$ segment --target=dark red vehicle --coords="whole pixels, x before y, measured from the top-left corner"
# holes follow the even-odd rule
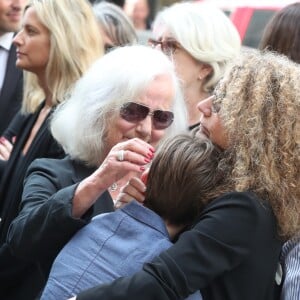
[[[285,6],[296,1],[292,0],[253,0],[249,1],[245,0],[234,1],[218,0],[198,0],[194,2],[206,2],[214,5],[222,9],[230,18],[235,25],[241,37],[242,43],[245,46],[256,48],[258,47],[262,34],[266,25],[272,17],[277,11],[281,9]]]

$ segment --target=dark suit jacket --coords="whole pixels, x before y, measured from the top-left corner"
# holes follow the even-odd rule
[[[2,88],[0,95],[0,137],[4,131],[8,126],[10,122],[14,116],[20,108],[22,99],[23,81],[22,70],[16,68],[16,49],[14,45],[12,45],[9,54],[7,63],[6,72]]]

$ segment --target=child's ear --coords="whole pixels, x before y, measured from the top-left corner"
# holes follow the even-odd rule
[[[145,170],[141,176],[142,183],[143,182],[146,186],[148,177],[149,172],[149,168]]]

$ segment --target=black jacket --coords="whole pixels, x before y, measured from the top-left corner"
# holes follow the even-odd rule
[[[10,158],[4,165],[1,173],[0,190],[0,215],[1,219],[0,226],[0,247],[5,241],[7,232],[11,222],[18,214],[23,190],[23,182],[26,171],[28,167],[34,159],[43,157],[58,158],[64,157],[64,151],[53,138],[49,129],[49,121],[51,112],[47,117],[41,126],[25,156],[22,154],[23,148],[44,104],[42,104],[35,113],[24,116],[20,112],[16,114],[9,127],[4,134],[9,140],[14,136],[16,136],[16,140]]]
[[[113,300],[117,299],[168,300],[183,299],[196,290],[200,290],[204,300],[270,300],[279,299],[280,287],[275,282],[275,276],[278,265],[280,252],[282,244],[277,237],[277,227],[274,215],[266,203],[262,203],[253,193],[238,193],[234,192],[225,195],[215,200],[206,207],[194,228],[182,234],[174,246],[165,251],[150,263],[144,265],[143,269],[131,277],[118,279],[111,284],[95,287],[79,294],[76,300],[92,300],[100,299]]]
[[[41,157],[62,157],[65,155],[63,150],[56,142],[52,136],[49,129],[49,115],[41,126],[26,154],[22,155],[22,151],[35,122],[44,104],[42,103],[34,114],[24,115],[17,113],[11,122],[4,135],[9,140],[16,136],[14,147],[9,160],[1,165],[0,204],[0,215],[1,219],[0,226],[0,299],[32,299],[31,295],[35,293],[35,286],[40,284],[45,281],[40,275],[39,269],[26,261],[22,261],[12,256],[9,247],[5,242],[9,226],[13,219],[18,215],[23,189],[23,182],[27,168],[34,159]],[[23,289],[23,284],[30,294],[22,293]],[[19,293],[19,296],[14,295]]]

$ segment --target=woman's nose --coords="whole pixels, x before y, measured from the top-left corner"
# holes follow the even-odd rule
[[[199,102],[197,105],[198,110],[206,117],[209,117],[211,115],[212,109],[212,100],[213,96],[211,96]]]
[[[136,129],[142,139],[146,138],[146,137],[150,136],[153,128],[152,120],[152,116],[150,115],[149,115],[144,119],[138,123]]]
[[[22,34],[20,30],[15,36],[13,39],[13,42],[16,46],[21,44],[21,34]]]

